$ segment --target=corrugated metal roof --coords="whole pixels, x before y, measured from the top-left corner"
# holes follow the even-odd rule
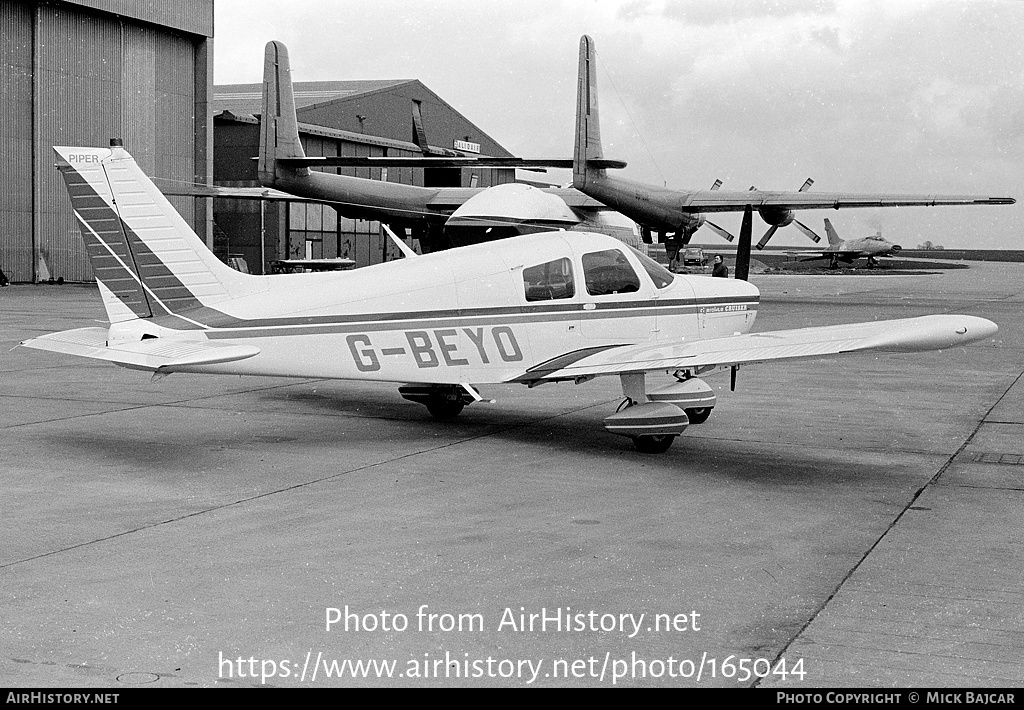
[[[415,80],[404,79],[402,80],[363,80],[341,81],[295,82],[293,86],[296,107],[300,109],[340,99],[346,99],[409,83]],[[262,84],[235,84],[214,86],[213,107],[215,111],[229,111],[236,114],[260,114],[262,109]]]
[[[59,0],[64,3],[86,7],[207,37],[214,37],[214,0]]]

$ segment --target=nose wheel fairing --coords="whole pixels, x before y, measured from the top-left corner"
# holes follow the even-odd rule
[[[637,450],[646,453],[662,453],[668,449],[676,437],[682,434],[690,423],[697,424],[706,421],[716,403],[716,397],[710,387],[700,379],[691,377],[647,393],[644,373],[624,373],[621,378],[625,402],[619,411],[604,420],[603,425],[608,432],[631,438]]]

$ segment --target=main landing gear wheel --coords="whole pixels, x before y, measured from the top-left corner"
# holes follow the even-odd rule
[[[440,421],[450,421],[455,419],[462,411],[465,405],[459,401],[455,401],[442,397],[433,397],[424,403],[429,413],[436,419]]]
[[[634,445],[637,450],[642,453],[658,454],[666,452],[670,448],[676,437],[675,435],[648,435],[631,437]]]
[[[399,393],[404,399],[424,405],[432,416],[439,421],[450,421],[456,418],[462,411],[466,405],[472,403],[474,399],[465,386],[454,385],[408,383],[399,386]]]
[[[685,410],[690,423],[691,424],[700,424],[705,422],[711,415],[713,407],[703,407],[701,408],[690,408]]]

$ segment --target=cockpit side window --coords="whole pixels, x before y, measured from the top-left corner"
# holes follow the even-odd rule
[[[655,286],[659,289],[664,288],[672,283],[675,277],[670,271],[653,259],[634,248],[630,247],[638,258],[652,280]]]
[[[617,249],[608,250],[584,254],[582,260],[587,291],[591,295],[595,296],[622,293],[637,292],[640,287],[640,280],[624,253]]]
[[[573,274],[571,262],[569,258],[563,258],[523,269],[525,294],[527,302],[536,301],[572,298],[575,293]]]

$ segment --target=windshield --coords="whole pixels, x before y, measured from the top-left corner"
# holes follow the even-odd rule
[[[674,278],[673,274],[655,260],[632,247],[629,247],[639,259],[645,270],[651,278],[657,288],[661,289],[667,286],[673,282]]]

